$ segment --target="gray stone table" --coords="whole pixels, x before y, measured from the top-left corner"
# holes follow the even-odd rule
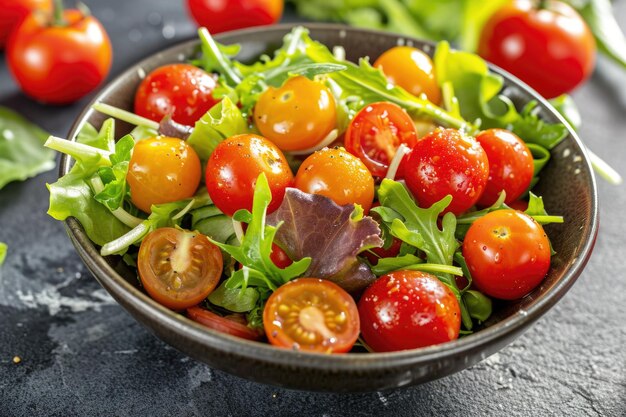
[[[50,172],[22,183],[12,183],[0,191],[0,240],[10,244],[8,256],[0,277],[0,416],[77,415],[161,416],[258,415],[339,416],[350,415],[581,415],[624,416],[626,407],[626,186],[614,187],[599,180],[601,230],[590,262],[572,290],[525,334],[505,349],[463,372],[424,385],[383,393],[339,395],[292,391],[246,381],[211,368],[190,358],[160,341],[128,315],[92,278],[67,238],[63,225],[46,216],[47,194],[44,183],[55,181],[56,172]],[[112,38],[115,54],[112,76],[138,60],[162,48],[194,36],[194,30],[179,0],[85,1],[107,29]],[[626,176],[626,76],[612,64],[602,61],[592,80],[573,95],[583,115],[582,136],[593,150]],[[44,107],[24,97],[10,78],[3,58],[0,54],[0,104],[15,109],[54,134],[64,136],[88,99],[65,107]],[[626,27],[626,1],[614,2],[622,27]],[[14,365],[13,356],[19,356],[22,362]]]

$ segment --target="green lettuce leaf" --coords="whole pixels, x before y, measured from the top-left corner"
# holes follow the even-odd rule
[[[370,217],[362,217],[362,210],[356,211],[354,205],[339,206],[325,196],[309,194],[293,188],[288,188],[281,206],[268,217],[268,225],[281,225],[276,235],[276,242],[287,254],[292,259],[311,258],[311,262],[305,273],[308,276],[322,278],[333,281],[349,292],[360,291],[376,279],[366,263],[356,256],[365,250],[383,245],[378,224]]]
[[[48,135],[47,133],[15,112],[5,107],[0,107],[0,190],[9,182],[16,181],[21,181],[52,169],[55,167],[55,152],[42,147]]]

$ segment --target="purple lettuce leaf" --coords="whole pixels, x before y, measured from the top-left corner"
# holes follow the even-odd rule
[[[267,224],[275,226],[282,222],[275,237],[275,241],[287,254],[290,258],[296,260],[306,257],[311,257],[312,261],[304,276],[328,279],[336,283],[349,292],[359,292],[376,279],[368,265],[356,256],[361,252],[372,247],[381,247],[383,243],[378,223],[370,217],[355,214],[355,205],[339,206],[327,197],[305,193],[293,188],[288,188],[281,206],[267,217]]]

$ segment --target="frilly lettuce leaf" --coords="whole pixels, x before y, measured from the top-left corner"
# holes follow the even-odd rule
[[[383,245],[378,224],[370,217],[363,217],[362,210],[356,210],[354,205],[339,206],[325,196],[309,194],[293,188],[289,188],[280,207],[267,218],[269,225],[280,225],[275,237],[276,242],[292,259],[311,258],[311,263],[304,275],[333,281],[349,292],[361,290],[371,283],[375,278],[369,267],[356,257],[362,251]]]

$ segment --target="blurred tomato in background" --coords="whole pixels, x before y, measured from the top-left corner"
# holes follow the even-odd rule
[[[13,29],[31,12],[37,10],[43,12],[50,12],[52,9],[52,0],[0,0],[0,49],[4,48]]]
[[[247,27],[269,25],[277,22],[281,18],[284,6],[284,0],[187,0],[188,11],[199,26],[205,27],[212,33],[218,33]]]

